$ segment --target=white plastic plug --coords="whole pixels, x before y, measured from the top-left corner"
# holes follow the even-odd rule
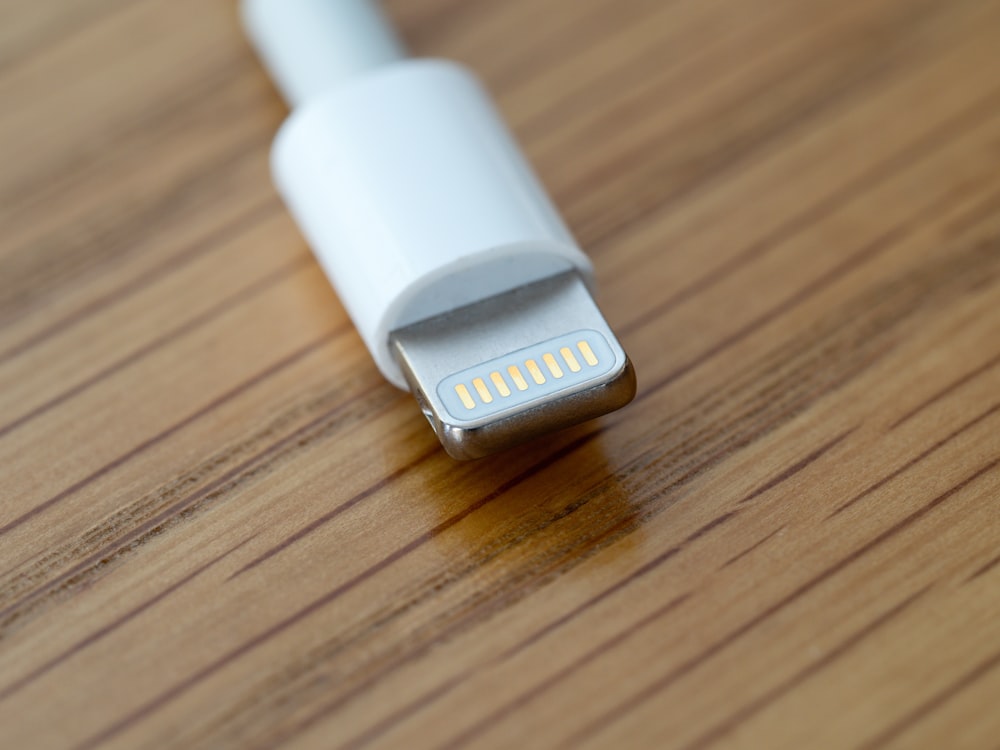
[[[475,77],[456,63],[402,58],[402,48],[378,10],[367,0],[244,0],[243,13],[249,35],[294,110],[276,137],[271,166],[278,188],[384,376],[399,387],[412,389],[450,453],[462,458],[483,455],[531,436],[620,406],[634,395],[634,377],[630,363],[588,294],[593,271]],[[460,370],[542,343],[528,319],[518,318],[518,331],[503,313],[503,295],[568,274],[581,289],[570,308],[545,312],[553,336],[585,329],[599,330],[615,360],[592,377],[567,378],[565,385],[524,391],[494,383],[494,394],[504,408],[491,407],[488,418],[456,419],[437,396],[437,382],[428,382],[428,370],[440,374],[405,333],[419,324],[426,334],[428,321],[461,314],[490,299],[493,329],[479,321],[478,345],[459,352],[435,349]],[[580,408],[582,392],[590,392],[597,407]],[[445,326],[458,347],[454,326]]]

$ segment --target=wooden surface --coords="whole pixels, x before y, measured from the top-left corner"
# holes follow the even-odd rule
[[[462,59],[480,72],[598,270],[603,308],[635,362],[641,387],[635,404],[609,417],[491,459],[460,465],[445,456],[410,397],[384,384],[269,183],[266,150],[285,110],[240,34],[233,3],[198,0],[4,0],[0,18],[0,477],[0,746],[5,748],[478,747],[998,748],[1000,736],[1000,1],[989,0],[396,0],[387,7],[416,52]]]

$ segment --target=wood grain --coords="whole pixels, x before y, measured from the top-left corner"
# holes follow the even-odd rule
[[[241,36],[233,4],[172,0],[4,1],[0,14],[0,459],[0,746],[13,748],[338,747],[995,748],[1000,738],[1000,3],[993,0],[504,0],[392,0],[386,7],[417,54],[459,58],[480,72],[596,266],[603,308],[635,361],[641,387],[635,405],[608,417],[490,459],[460,465],[443,454],[411,399],[382,381],[268,181],[267,145],[286,112]]]

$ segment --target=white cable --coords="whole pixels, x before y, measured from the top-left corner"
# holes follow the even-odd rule
[[[370,69],[404,59],[407,53],[377,5],[367,0],[244,0],[241,5],[244,25],[248,35],[290,107],[295,107]]]
[[[366,0],[244,0],[243,15],[251,39],[294,110],[275,141],[271,162],[276,184],[383,374],[397,386],[411,388],[448,451],[457,458],[477,457],[549,430],[596,416],[631,400],[635,385],[631,364],[588,293],[591,268],[474,76],[453,62],[402,59],[402,48],[380,12]]]

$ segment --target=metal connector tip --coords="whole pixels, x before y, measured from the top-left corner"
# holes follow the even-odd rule
[[[391,332],[390,340],[393,353],[423,411],[449,455],[457,459],[480,458],[546,433],[579,423],[620,408],[632,400],[636,387],[634,369],[577,272],[569,272],[542,280]]]

